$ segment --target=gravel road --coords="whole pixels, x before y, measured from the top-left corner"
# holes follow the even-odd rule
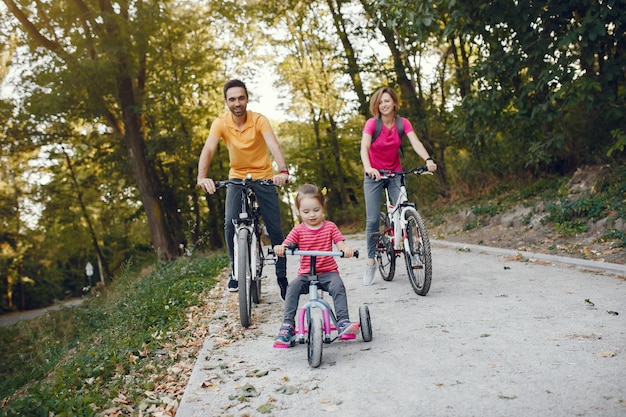
[[[321,367],[313,369],[308,366],[305,344],[289,349],[273,349],[272,344],[282,319],[282,305],[274,279],[273,267],[269,267],[262,303],[254,308],[253,325],[230,344],[217,337],[207,337],[176,415],[180,417],[219,416],[361,416],[552,416],[626,416],[626,266],[600,263],[435,241],[433,245],[434,279],[428,296],[418,297],[412,290],[400,258],[395,280],[386,283],[378,275],[373,287],[362,286],[363,259],[338,259],[339,267],[347,288],[351,319],[358,320],[358,305],[369,305],[373,330],[373,341],[338,341],[324,346]],[[225,292],[221,306],[212,321],[210,334],[218,334],[221,329],[238,325],[236,295]],[[365,254],[364,236],[350,236],[348,243]],[[288,271],[293,274],[297,269],[295,257],[288,257]]]

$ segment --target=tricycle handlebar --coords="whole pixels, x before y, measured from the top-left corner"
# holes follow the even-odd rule
[[[300,250],[297,249],[297,245],[293,244],[286,245],[285,255],[289,255],[312,256],[331,256],[344,257],[344,251],[322,251]],[[357,249],[354,252],[354,257],[358,258],[359,253]]]

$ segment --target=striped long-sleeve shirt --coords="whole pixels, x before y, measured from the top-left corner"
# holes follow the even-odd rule
[[[319,229],[313,230],[309,228],[303,223],[298,225],[293,228],[282,244],[286,245],[293,243],[297,244],[299,250],[323,251],[333,251],[333,245],[345,239],[334,222],[325,220]],[[318,274],[329,272],[338,272],[338,266],[333,256],[318,256],[316,259],[316,270]],[[310,274],[310,256],[301,256],[298,275]]]

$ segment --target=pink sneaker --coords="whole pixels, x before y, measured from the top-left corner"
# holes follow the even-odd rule
[[[283,324],[280,329],[278,335],[275,339],[273,346],[275,348],[289,348],[295,345],[295,327],[288,324]]]
[[[339,340],[347,340],[356,339],[356,334],[360,328],[360,323],[351,322],[346,319],[339,321]]]

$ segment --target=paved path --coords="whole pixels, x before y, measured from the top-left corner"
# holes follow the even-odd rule
[[[368,305],[372,316],[373,340],[367,344],[360,339],[324,345],[321,367],[311,370],[306,360],[306,346],[300,345],[290,349],[272,349],[272,343],[282,319],[282,306],[274,279],[268,279],[263,293],[264,302],[254,309],[253,325],[232,344],[218,337],[207,337],[177,412],[176,417],[225,416],[339,416],[343,417],[414,416],[552,416],[626,416],[626,266],[594,263],[445,242],[433,242],[434,280],[427,297],[414,295],[400,259],[396,278],[389,283],[378,278],[372,287],[362,286],[363,259],[342,259],[338,261],[348,292],[351,319],[358,320],[358,305]],[[210,334],[237,325],[236,296],[225,292],[222,304],[212,321]],[[351,236],[349,243],[364,254],[363,236]],[[289,256],[288,271],[295,272],[297,259]]]
[[[82,304],[83,300],[82,298],[77,298],[75,299],[67,300],[60,303],[45,308],[12,313],[0,316],[0,327],[6,327],[17,323],[22,320],[28,320],[50,313],[48,312],[57,311],[62,308],[71,307]]]

